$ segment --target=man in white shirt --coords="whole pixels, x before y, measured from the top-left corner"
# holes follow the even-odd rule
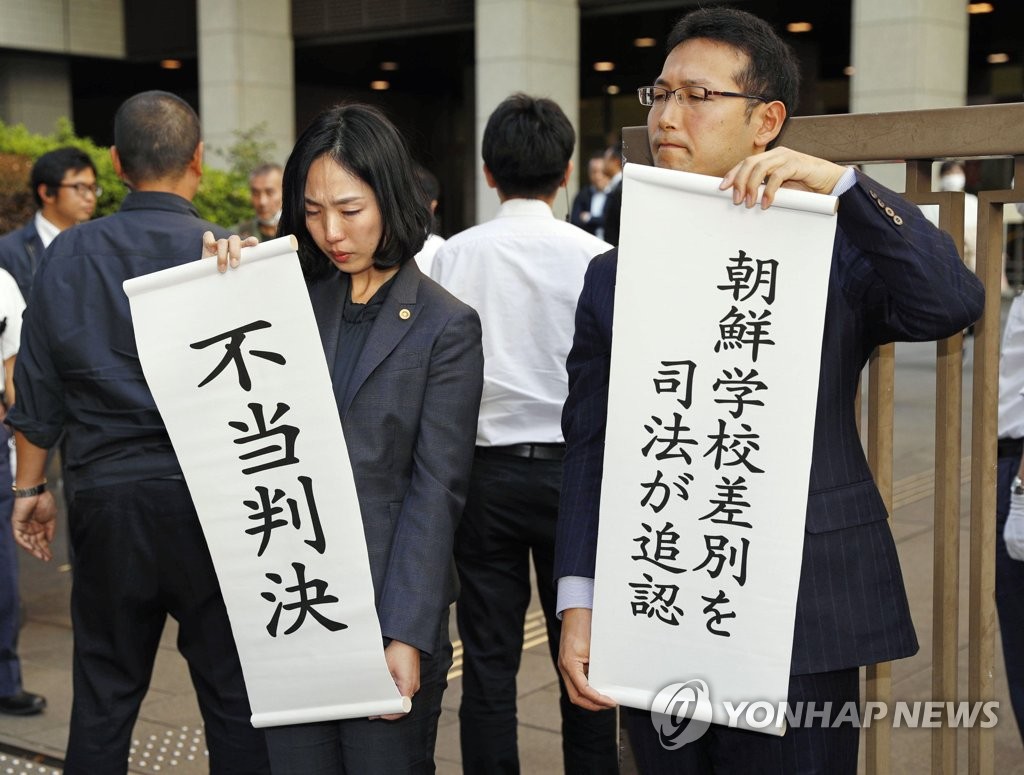
[[[1012,303],[1003,335],[999,380],[998,425],[998,461],[996,511],[996,582],[995,592],[1009,693],[1021,736],[1024,741],[1024,495],[1022,451],[1024,447],[1024,296],[1018,294]]]
[[[440,190],[440,185],[437,177],[422,165],[417,163],[415,169],[418,180],[429,205],[432,216],[431,232],[427,236],[422,248],[414,257],[417,264],[422,273],[429,276],[434,257],[437,251],[445,242],[444,238],[433,232],[437,229],[436,213],[439,202]]]
[[[82,150],[72,147],[64,147],[44,154],[37,159],[30,174],[30,184],[33,196],[39,209],[26,225],[0,238],[0,266],[13,276],[24,299],[29,300],[34,276],[43,252],[60,232],[92,217],[102,190],[97,184],[96,169],[90,157]]]
[[[559,421],[567,390],[565,362],[572,341],[576,303],[590,258],[611,248],[603,241],[553,216],[551,205],[571,172],[575,134],[563,111],[553,101],[516,94],[503,101],[488,119],[482,145],[485,178],[502,202],[497,218],[453,236],[437,251],[430,275],[481,314],[485,368],[475,456],[468,497],[454,550],[462,589],[456,610],[464,651],[463,695],[460,713],[463,766],[466,773],[519,773],[516,733],[516,676],[522,651],[524,619],[530,599],[530,557],[532,553],[552,658],[556,660],[561,625],[555,614],[552,568],[564,445]],[[592,775],[617,772],[617,745],[614,712],[590,713],[572,705],[561,684],[564,771]]]

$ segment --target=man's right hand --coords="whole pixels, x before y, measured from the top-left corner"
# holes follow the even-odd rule
[[[49,561],[52,557],[50,546],[55,534],[57,510],[52,493],[44,492],[33,497],[15,498],[11,520],[14,537],[19,545],[40,560]]]
[[[597,711],[615,707],[615,701],[592,688],[588,681],[592,612],[589,608],[571,608],[565,610],[563,614],[558,665],[571,700],[576,705],[588,710]]]

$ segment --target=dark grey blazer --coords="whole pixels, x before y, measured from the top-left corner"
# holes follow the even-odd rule
[[[896,341],[923,341],[943,338],[963,330],[982,314],[983,286],[961,261],[949,236],[932,226],[915,206],[858,172],[856,185],[840,197],[825,317],[800,586],[798,593],[791,674],[796,675],[831,671],[909,656],[918,648],[886,509],[871,475],[855,425],[854,400],[862,368],[876,345]],[[568,359],[569,393],[561,421],[567,444],[556,546],[555,576],[594,576],[607,406],[617,250],[596,258],[589,267],[577,309],[575,339]]]
[[[26,225],[0,238],[0,267],[9,272],[15,279],[25,301],[29,301],[34,275],[44,252],[42,241],[36,230],[33,216]]]
[[[413,260],[401,267],[369,334],[339,408],[359,500],[382,634],[431,654],[437,649],[440,620],[457,595],[457,584],[452,557],[454,532],[463,509],[473,456],[484,372],[479,315],[421,273]],[[334,364],[341,324],[336,304],[336,276],[310,284],[309,292],[328,363]]]

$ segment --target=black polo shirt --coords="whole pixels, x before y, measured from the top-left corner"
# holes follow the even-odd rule
[[[118,213],[62,231],[47,250],[36,276],[33,299],[24,316],[21,346],[15,368],[16,404],[8,416],[9,423],[39,447],[51,448],[65,430],[64,456],[69,482],[75,491],[111,484],[182,475],[163,423],[143,375],[135,343],[128,299],[121,285],[127,279],[199,259],[203,231],[210,230],[220,237],[228,232],[200,219],[192,204],[176,194],[160,192],[133,192],[126,197]],[[194,310],[181,309],[182,316],[194,314]]]

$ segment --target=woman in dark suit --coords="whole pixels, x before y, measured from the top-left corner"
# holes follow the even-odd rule
[[[419,187],[405,143],[393,125],[376,108],[350,103],[323,112],[301,135],[285,167],[280,234],[294,234],[329,367],[359,500],[387,664],[403,696],[413,697],[412,711],[405,715],[270,727],[267,736],[273,773],[432,773],[437,724],[452,655],[447,614],[456,592],[452,561],[453,534],[463,507],[472,460],[482,382],[481,328],[477,314],[421,273],[412,259],[428,232],[431,214]]]

